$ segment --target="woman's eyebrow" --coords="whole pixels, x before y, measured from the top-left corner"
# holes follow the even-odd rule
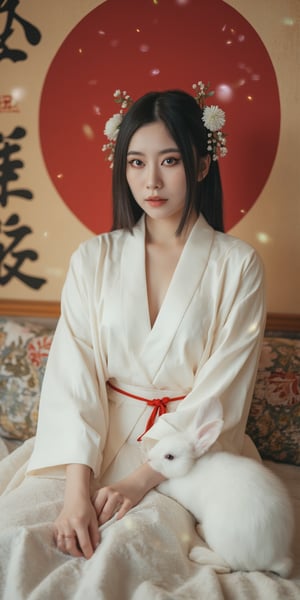
[[[158,154],[160,155],[168,153],[173,152],[179,153],[180,152],[178,148],[176,147],[171,147],[161,150]],[[135,154],[134,155],[144,156],[145,153],[140,151],[131,150],[127,152],[127,156]]]

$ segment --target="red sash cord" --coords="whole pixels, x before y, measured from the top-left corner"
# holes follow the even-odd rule
[[[185,398],[185,396],[180,396],[172,398],[166,396],[160,399],[147,399],[130,393],[118,388],[112,384],[108,381],[107,383],[112,389],[121,394],[134,399],[145,402],[148,406],[152,406],[153,409],[147,422],[145,431],[137,438],[137,441],[140,441],[147,431],[151,428],[155,421],[157,416],[164,415],[167,411],[167,405],[168,403],[181,400]]]

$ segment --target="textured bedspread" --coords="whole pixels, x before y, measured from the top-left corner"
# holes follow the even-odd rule
[[[300,472],[299,468],[287,465],[267,463],[288,485],[296,510],[295,555],[295,567],[290,579],[282,579],[276,575],[257,572],[217,573],[212,565],[213,561],[202,565],[194,563],[188,559],[188,553],[192,545],[202,543],[195,531],[193,518],[175,502],[154,491],[147,495],[143,502],[118,522],[112,521],[102,528],[102,541],[91,560],[66,557],[55,548],[52,539],[52,521],[61,504],[64,481],[35,478],[35,486],[31,481],[23,484],[22,504],[17,489],[10,496],[9,507],[15,506],[15,524],[9,529],[4,529],[5,515],[1,514],[2,524],[0,531],[0,600],[87,600],[244,600],[300,600]],[[7,457],[0,465],[0,488],[4,489],[13,474],[31,451],[31,444],[27,442],[19,451]],[[16,485],[23,472],[23,465],[12,485]],[[28,502],[23,501],[28,487]],[[32,503],[36,506],[33,520]]]

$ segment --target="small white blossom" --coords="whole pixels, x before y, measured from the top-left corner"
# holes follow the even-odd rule
[[[118,134],[119,128],[122,121],[122,116],[120,113],[116,113],[106,122],[104,132],[108,139],[112,141],[116,141]]]
[[[202,119],[204,123],[205,127],[211,131],[216,131],[220,129],[224,126],[225,122],[225,115],[224,111],[217,106],[205,106]]]

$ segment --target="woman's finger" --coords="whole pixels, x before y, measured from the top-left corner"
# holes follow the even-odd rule
[[[98,521],[101,525],[103,524],[112,518],[120,509],[123,503],[123,499],[118,495],[116,495],[109,498],[104,505],[98,517]]]
[[[78,545],[77,538],[74,534],[70,536],[64,536],[64,544],[65,548],[64,552],[71,555],[75,557],[82,557],[83,555],[82,551],[80,550]]]
[[[95,551],[98,546],[100,542],[100,535],[98,521],[96,517],[91,523],[90,526],[89,530],[91,542],[94,550]]]
[[[77,557],[82,556],[82,552],[79,549],[77,543],[77,539],[75,535],[74,534],[70,535],[58,534],[56,537],[56,544],[58,549],[62,552],[66,554],[70,554]]]
[[[98,490],[92,499],[92,502],[96,512],[97,516],[100,514],[107,500],[108,496],[106,489],[107,488],[100,488],[102,489]]]
[[[89,531],[88,529],[82,527],[78,527],[77,530],[77,538],[79,547],[84,557],[87,559],[91,558],[94,552],[94,548]]]
[[[117,512],[117,520],[118,520],[125,516],[125,515],[133,506],[132,502],[128,499],[124,499],[124,500],[122,504]]]
[[[100,524],[102,524],[109,520],[119,509],[122,505],[124,500],[123,496],[116,490],[107,487],[105,488],[101,488],[95,495],[92,501]]]

